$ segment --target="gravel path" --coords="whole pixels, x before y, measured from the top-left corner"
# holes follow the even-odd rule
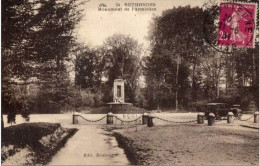
[[[98,125],[78,125],[78,131],[67,143],[64,148],[61,149],[53,158],[49,165],[125,165],[129,164],[123,149],[119,148],[117,142],[113,136],[109,132],[105,131]]]

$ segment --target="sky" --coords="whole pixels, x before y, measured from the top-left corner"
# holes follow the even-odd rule
[[[91,47],[94,47],[102,45],[105,39],[114,34],[119,33],[129,35],[135,39],[138,40],[139,44],[143,44],[144,48],[147,48],[149,44],[148,40],[145,38],[148,36],[149,26],[151,22],[153,17],[157,15],[161,15],[162,11],[165,10],[170,9],[174,7],[190,5],[191,7],[198,6],[202,6],[205,0],[82,0],[87,2],[81,7],[83,10],[83,17],[79,24],[77,29],[76,29],[78,41],[87,45]],[[156,11],[131,11],[131,7],[129,11],[98,11],[98,6],[103,3],[106,4],[107,8],[116,7],[116,3],[120,3],[120,7],[125,8],[125,3],[155,3]]]
[[[83,17],[78,26],[76,30],[78,42],[83,43],[91,48],[97,47],[102,45],[105,40],[116,33],[124,34],[125,35],[129,35],[138,41],[138,43],[143,45],[144,50],[146,50],[149,46],[149,42],[147,39],[149,29],[149,25],[150,25],[154,16],[160,16],[164,10],[171,9],[174,7],[191,5],[189,6],[193,7],[198,6],[202,6],[206,0],[81,0],[87,2],[81,7],[83,10]],[[125,3],[153,3],[156,5],[151,8],[156,8],[156,11],[132,11],[130,6],[130,11],[124,11]],[[123,8],[123,11],[98,11],[99,4],[105,4],[107,8],[116,8],[116,3],[121,5],[119,6]],[[144,79],[143,76],[140,80],[140,85],[144,87]],[[145,57],[146,51],[144,51],[142,55],[140,55]]]

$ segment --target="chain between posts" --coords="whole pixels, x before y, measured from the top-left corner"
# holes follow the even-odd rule
[[[174,121],[165,119],[158,117],[153,117],[155,118],[166,122],[179,123],[190,123],[197,122],[197,120],[185,121],[179,122],[181,121]]]
[[[216,123],[223,121],[223,119],[218,119],[220,120],[215,120],[215,124]]]
[[[85,120],[91,122],[97,122],[102,120],[108,116],[106,115],[103,117],[99,119],[95,120],[90,120],[85,118],[81,115],[77,115],[79,116]]]
[[[130,122],[128,123],[133,122],[134,122],[141,118],[142,116],[139,117],[133,120],[124,120],[116,116],[114,116],[116,119],[122,122]]]
[[[197,122],[197,120],[185,121],[174,121],[165,119],[158,117],[153,117],[155,118],[166,122],[179,123],[190,123]],[[143,116],[141,116],[133,120],[124,120],[116,116],[114,116],[116,119],[122,122],[130,123],[131,122],[135,122]],[[90,122],[97,122],[102,120],[108,116],[106,115],[103,117],[99,119],[95,120],[90,120],[85,118],[81,115],[77,115],[79,116],[83,119]],[[244,120],[236,118],[237,119],[241,121],[247,121],[253,118],[255,116],[253,115],[247,119],[244,119]],[[215,122],[220,122],[224,120],[221,119],[219,120],[215,120]]]
[[[236,118],[237,119],[241,121],[247,121],[253,118],[255,116],[253,115],[247,119],[244,119],[244,120]]]

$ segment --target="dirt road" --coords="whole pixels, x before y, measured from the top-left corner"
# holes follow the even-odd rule
[[[255,129],[249,129],[241,127],[228,126],[228,125],[212,126],[192,124],[168,124],[170,125],[156,126],[151,128],[141,127],[136,131],[135,129],[122,129],[117,131],[122,135],[118,137],[120,142],[123,143],[123,147],[130,149],[129,154],[135,157],[135,164],[145,165],[149,164],[150,165],[195,165],[259,165],[259,153],[258,149],[259,145],[258,136],[259,132]]]
[[[112,137],[110,133],[101,129],[101,126],[97,125],[78,125],[78,131],[67,143],[64,148],[61,149],[53,158],[49,165],[125,165],[130,164],[126,157],[123,149],[119,148],[117,142],[114,137]]]

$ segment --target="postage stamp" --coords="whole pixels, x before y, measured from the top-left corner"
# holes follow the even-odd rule
[[[219,22],[218,39],[218,45],[221,46],[228,46],[226,45],[237,47],[244,47],[253,48],[254,46],[255,27],[256,13],[257,8],[256,4],[244,3],[221,2],[220,2]]]

